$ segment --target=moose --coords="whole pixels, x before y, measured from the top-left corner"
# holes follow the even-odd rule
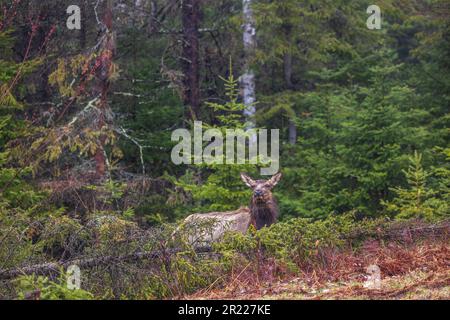
[[[279,212],[277,204],[272,194],[272,190],[281,179],[281,173],[277,173],[268,180],[254,180],[245,173],[241,173],[241,180],[254,191],[251,200],[249,207],[242,207],[235,211],[221,212],[199,213],[188,216],[177,230],[193,230],[193,233],[189,235],[189,242],[195,244],[203,244],[219,240],[226,231],[233,231],[246,233],[251,224],[258,230],[271,225],[276,222]],[[200,226],[205,224],[209,225],[204,228]]]

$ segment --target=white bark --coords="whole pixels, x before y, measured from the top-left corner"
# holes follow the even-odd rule
[[[135,23],[137,23],[139,25],[144,22],[145,18],[145,2],[147,1],[141,0],[135,0],[134,7],[134,15]]]
[[[243,16],[244,20],[243,29],[243,42],[245,55],[244,62],[244,74],[240,77],[243,98],[243,102],[246,107],[244,112],[247,122],[247,128],[255,128],[255,123],[254,116],[256,111],[255,104],[256,100],[255,85],[255,76],[253,70],[251,70],[251,63],[254,56],[256,45],[256,30],[254,17],[252,7],[252,0],[243,0]]]

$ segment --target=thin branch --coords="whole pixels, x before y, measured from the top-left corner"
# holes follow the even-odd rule
[[[143,148],[149,148],[149,146],[143,146],[134,138],[127,134],[124,128],[120,127],[118,129],[116,128],[115,130],[118,134],[122,135],[131,141],[138,147],[140,155],[140,159],[142,171],[142,174],[145,175],[145,167],[143,155]]]
[[[89,109],[93,108],[97,108],[96,107],[94,104],[99,98],[99,96],[98,96],[93,99],[89,101],[85,108],[80,111],[77,115],[72,118],[72,119],[68,124],[68,126],[72,126],[74,124],[78,121],[80,117],[85,115]]]

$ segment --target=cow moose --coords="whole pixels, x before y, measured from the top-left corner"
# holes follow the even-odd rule
[[[271,191],[281,179],[281,173],[278,173],[268,180],[254,180],[244,173],[241,173],[241,178],[245,184],[253,190],[253,194],[249,208],[250,209],[251,223],[258,230],[266,226],[269,226],[276,222],[279,212],[277,204]]]
[[[195,244],[204,244],[212,241],[216,241],[220,239],[226,231],[233,231],[246,233],[251,224],[258,230],[266,226],[267,227],[276,222],[279,212],[277,204],[272,194],[272,190],[281,179],[281,173],[277,173],[268,180],[254,180],[246,174],[241,173],[241,178],[244,183],[253,190],[253,194],[250,203],[249,207],[242,207],[235,211],[202,213],[193,214],[187,217],[177,231],[181,229],[188,230],[193,230],[193,233],[189,235],[189,242]],[[209,224],[207,228],[200,227],[205,224]]]

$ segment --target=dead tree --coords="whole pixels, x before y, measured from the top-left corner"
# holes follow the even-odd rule
[[[99,111],[97,122],[97,130],[102,131],[107,124],[107,123],[111,121],[111,114],[108,102],[108,92],[110,85],[110,80],[113,70],[113,60],[116,46],[115,39],[115,35],[113,29],[113,9],[112,0],[107,0],[103,19],[101,23],[102,31],[98,45],[99,45],[99,53],[96,62],[95,62],[98,67],[96,70],[96,79],[93,88],[93,95],[99,98],[97,106]],[[99,140],[99,144],[95,153],[94,157],[96,165],[96,175],[100,178],[104,176],[106,172],[107,159],[104,147],[106,138],[104,135],[100,135]]]

